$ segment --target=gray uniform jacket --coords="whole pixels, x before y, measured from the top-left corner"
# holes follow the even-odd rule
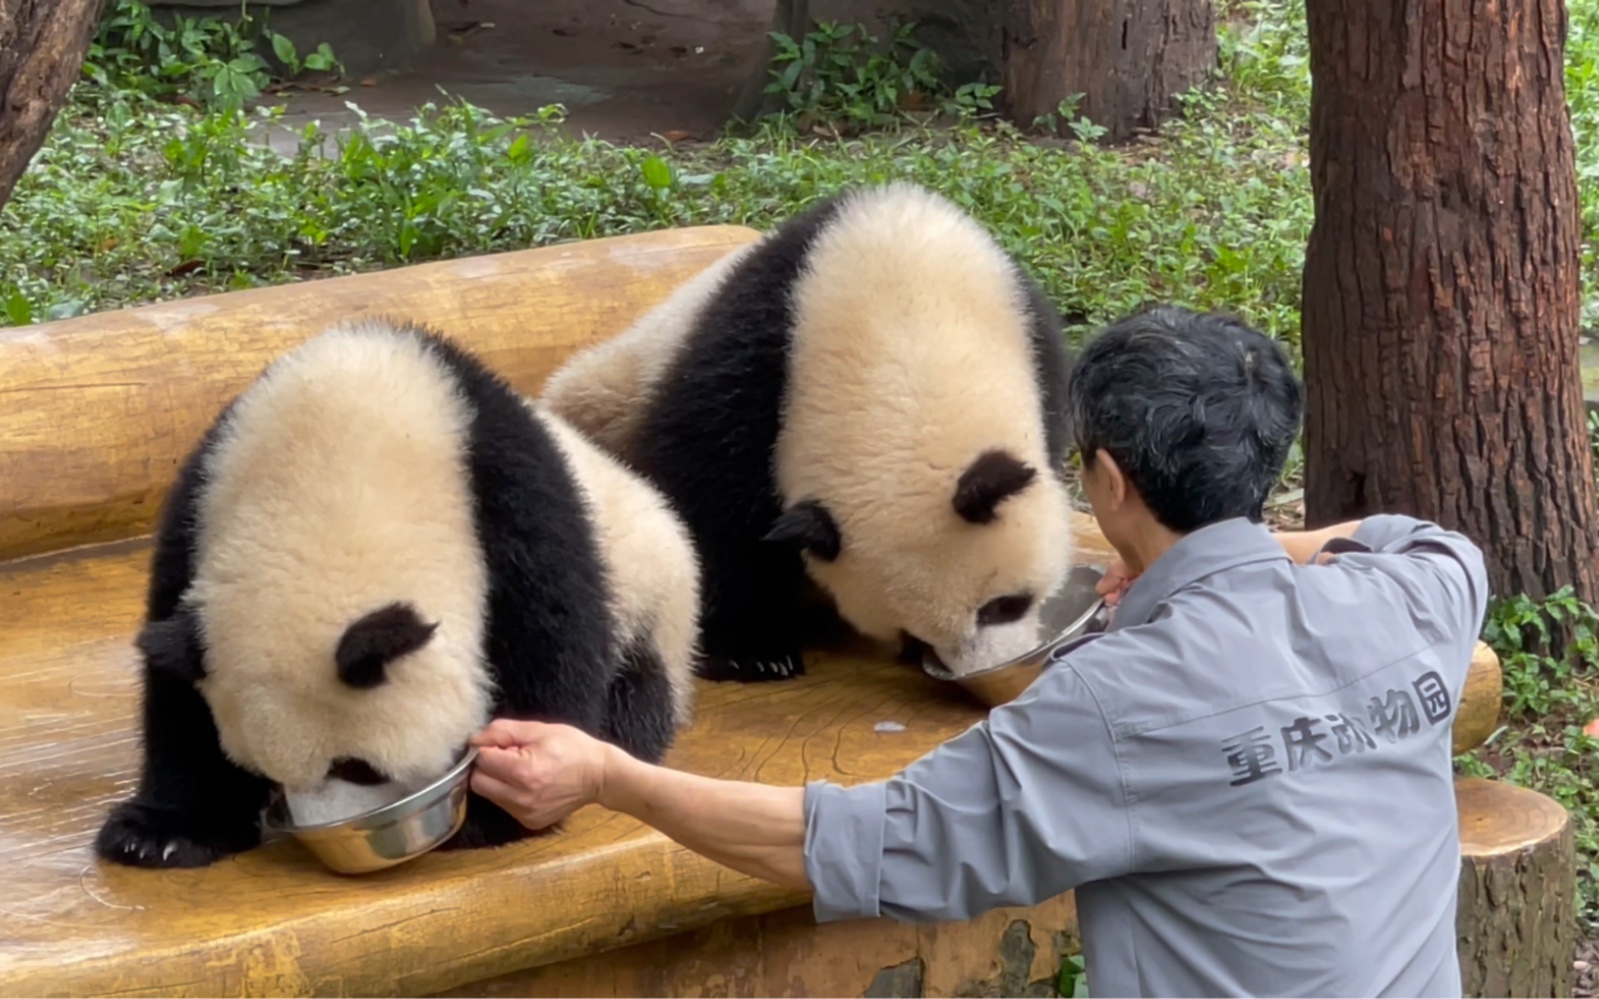
[[[1487,582],[1481,553],[1467,538],[1409,517],[1371,516],[1329,565],[1295,565],[1265,528],[1241,519],[1215,524],[1184,537],[1129,587],[1106,632],[1059,657],[1022,695],[891,779],[847,788],[821,781],[805,788],[805,861],[818,921],[883,916],[914,922],[968,919],[993,907],[1030,905],[1075,888],[1089,988],[1093,996],[1460,996],[1454,925],[1459,849],[1450,726],[1487,607]]]

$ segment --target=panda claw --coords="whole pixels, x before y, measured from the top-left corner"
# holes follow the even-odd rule
[[[224,857],[255,845],[259,838],[259,829],[224,829],[179,812],[128,802],[114,809],[99,832],[95,844],[96,852],[104,859],[127,866],[154,868],[186,868],[205,867]]]
[[[771,682],[789,679],[803,674],[803,659],[795,654],[781,659],[753,658],[745,659],[725,657],[709,656],[702,660],[698,671],[701,676],[712,681],[753,682]]]

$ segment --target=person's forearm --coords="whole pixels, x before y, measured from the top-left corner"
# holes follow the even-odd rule
[[[1274,532],[1274,536],[1279,542],[1293,561],[1302,564],[1308,563],[1326,543],[1336,538],[1349,538],[1360,527],[1363,521],[1353,520],[1313,531],[1285,532]]]
[[[805,825],[803,788],[770,786],[702,777],[644,763],[613,747],[607,756],[599,800],[603,807],[629,815],[653,827],[681,845],[731,869],[781,886],[811,890],[804,863]]]

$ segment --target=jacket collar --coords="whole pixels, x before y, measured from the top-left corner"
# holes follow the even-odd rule
[[[1156,560],[1128,589],[1114,610],[1107,630],[1112,631],[1144,624],[1151,620],[1161,605],[1182,589],[1206,577],[1244,564],[1288,559],[1287,553],[1264,525],[1240,517],[1207,525],[1184,536]]]

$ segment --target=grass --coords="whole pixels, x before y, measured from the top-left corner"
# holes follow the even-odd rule
[[[868,133],[805,131],[806,106],[748,136],[652,151],[566,137],[558,128],[560,109],[547,109],[533,121],[503,121],[465,105],[428,106],[410,123],[364,121],[334,144],[312,129],[293,158],[277,156],[261,141],[274,115],[227,106],[201,109],[161,102],[138,90],[83,86],[0,218],[0,318],[16,324],[207,291],[678,225],[731,221],[765,228],[819,196],[853,183],[908,177],[946,192],[983,219],[1039,274],[1069,316],[1095,323],[1152,298],[1239,309],[1250,319],[1291,341],[1297,336],[1298,270],[1311,217],[1302,123],[1307,83],[1302,67],[1302,31],[1256,30],[1227,36],[1228,57],[1243,84],[1193,100],[1188,118],[1130,150],[1107,150],[1067,137],[1042,140],[980,118],[981,93],[947,103],[968,116],[953,127],[911,120]]]
[[[818,196],[858,182],[907,177],[940,188],[987,222],[1035,269],[1067,312],[1092,323],[1155,297],[1209,305],[1241,304],[1248,317],[1291,340],[1297,331],[1298,262],[1310,218],[1302,160],[1276,156],[1275,141],[1292,135],[1245,134],[1220,114],[1185,124],[1136,157],[1091,147],[1067,152],[1002,127],[967,122],[955,128],[907,127],[890,134],[802,139],[778,124],[754,136],[659,153],[567,138],[556,129],[557,110],[534,122],[504,122],[467,106],[428,107],[410,123],[363,122],[330,151],[313,129],[294,158],[280,157],[253,140],[271,118],[219,113],[207,116],[114,94],[64,120],[0,221],[0,296],[13,323],[215,289],[285,281],[311,272],[338,272],[671,226],[721,222],[769,226]]]
[[[288,158],[265,147],[274,113],[242,106],[274,78],[264,54],[270,49],[286,64],[333,65],[334,53],[286,54],[269,33],[207,24],[184,24],[161,35],[135,0],[117,0],[77,93],[0,219],[0,325],[18,325],[131,304],[414,262],[682,225],[729,222],[766,228],[817,197],[851,184],[905,177],[941,190],[968,208],[1030,266],[1073,322],[1095,324],[1151,299],[1234,310],[1294,346],[1298,340],[1300,268],[1311,219],[1306,147],[1309,83],[1302,4],[1280,0],[1235,0],[1221,4],[1222,86],[1186,99],[1185,115],[1154,136],[1115,150],[1093,145],[1094,128],[1067,108],[1025,133],[986,118],[992,88],[937,93],[926,57],[899,45],[883,57],[839,27],[784,47],[778,82],[790,113],[750,133],[703,144],[633,148],[566,137],[556,107],[525,120],[502,120],[465,105],[428,106],[409,122],[363,121],[335,142],[311,127]],[[1598,711],[1594,612],[1562,597],[1538,607],[1515,597],[1496,604],[1484,634],[1504,659],[1508,725],[1489,745],[1460,760],[1462,772],[1493,773],[1551,794],[1574,810],[1583,860],[1581,911],[1590,928],[1599,923],[1599,783],[1592,761],[1599,746],[1580,730]],[[1599,326],[1599,0],[1571,0],[1566,70],[1582,197],[1585,320]],[[1574,625],[1577,641],[1553,650],[1543,637],[1555,619]],[[900,113],[908,105],[943,112],[940,118]]]

